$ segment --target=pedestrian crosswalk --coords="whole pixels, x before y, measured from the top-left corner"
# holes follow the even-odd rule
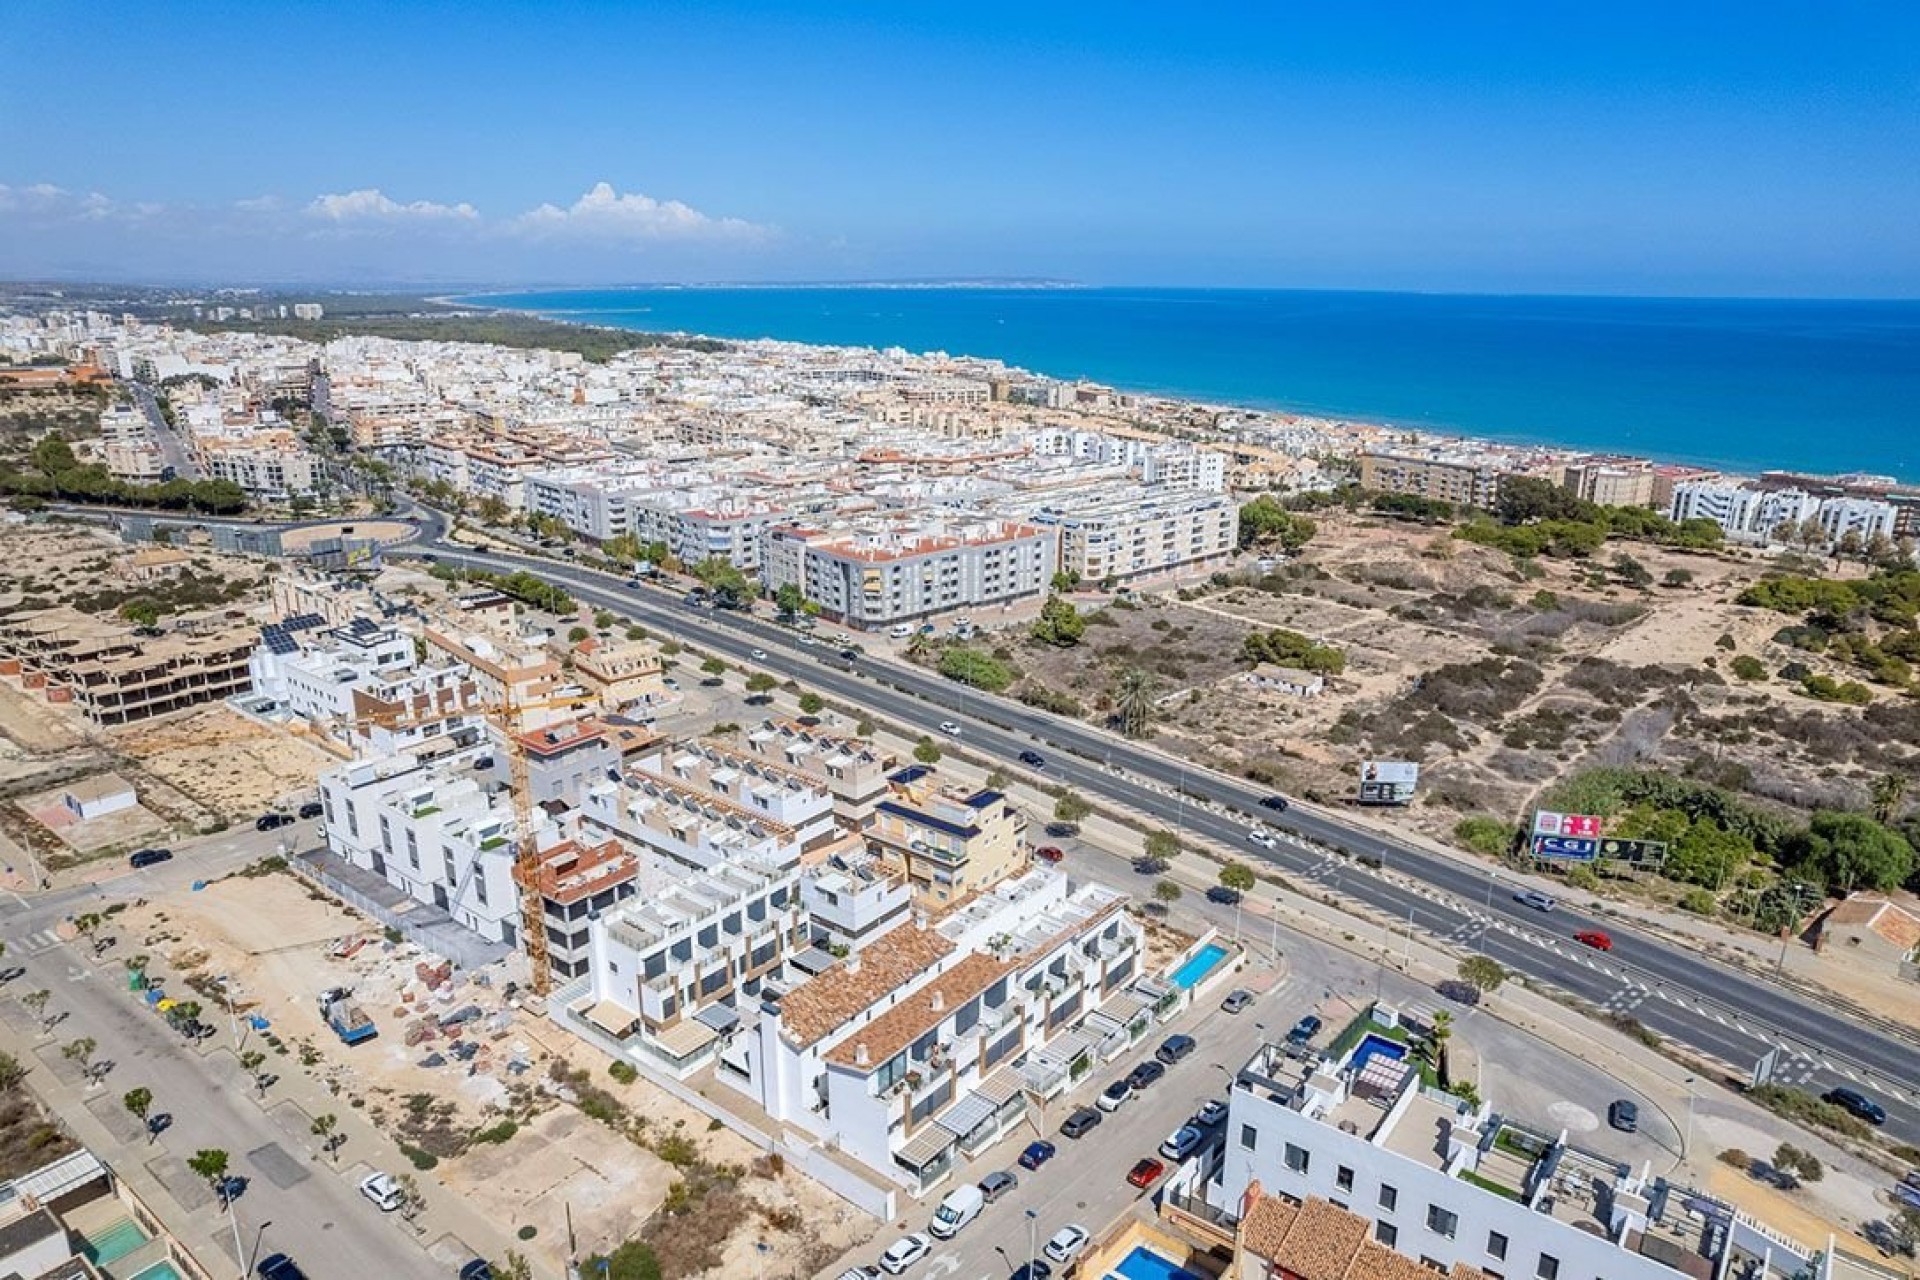
[[[46,928],[28,935],[15,944],[15,949],[26,955],[37,955],[61,944],[61,939],[54,928]]]

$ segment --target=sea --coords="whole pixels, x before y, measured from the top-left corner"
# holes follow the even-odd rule
[[[759,338],[988,357],[1046,376],[1101,382],[1124,390],[1505,441],[1617,452],[1749,473],[1776,468],[1828,473],[1864,472],[1920,482],[1920,302],[1662,299],[1253,290],[1036,287],[644,287],[640,288],[472,295],[467,301],[587,324],[738,339]]]

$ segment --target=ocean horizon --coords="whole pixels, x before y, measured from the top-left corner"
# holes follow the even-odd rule
[[[1204,289],[772,285],[510,292],[461,295],[466,302],[611,328],[991,357],[1042,376],[1098,382],[1131,392],[1528,444],[1630,454],[1749,473],[1772,469],[1920,478],[1920,302],[1579,297]]]

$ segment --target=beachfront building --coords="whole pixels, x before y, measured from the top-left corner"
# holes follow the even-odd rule
[[[1798,488],[1769,488],[1725,479],[1676,484],[1670,515],[1675,521],[1702,518],[1718,523],[1730,541],[1762,545],[1779,542],[1804,544],[1808,530],[1817,530],[1814,540],[1829,547],[1852,533],[1863,545],[1877,536],[1890,539],[1898,528],[1898,510],[1884,499],[1841,494],[1823,497]]]
[[[1851,535],[1863,545],[1875,537],[1892,538],[1895,532],[1897,515],[1896,508],[1890,503],[1882,500],[1852,497],[1837,497],[1820,500],[1817,518],[1831,546]]]
[[[958,610],[1008,605],[1043,598],[1056,567],[1055,537],[1034,524],[983,518],[904,525],[894,522],[831,530],[789,525],[769,530],[762,578],[769,591],[793,584],[828,617],[852,627],[870,629]]]
[[[869,850],[910,885],[917,901],[928,911],[940,911],[1010,874],[1027,859],[1025,817],[1007,796],[996,790],[961,791],[937,787],[930,766],[910,765],[890,778],[891,796],[878,802],[861,833]]]
[[[1491,510],[1495,504],[1506,471],[1484,453],[1470,450],[1445,450],[1436,448],[1417,452],[1409,450],[1369,450],[1360,455],[1360,486],[1371,491],[1406,494],[1448,502],[1456,506]]]
[[[1058,534],[1058,568],[1087,582],[1122,584],[1169,573],[1199,573],[1226,562],[1238,546],[1238,503],[1226,493],[1195,487],[1158,487],[1112,483],[1076,492],[1053,495],[1024,512],[1033,523]]]
[[[1648,460],[1616,457],[1592,457],[1567,465],[1562,485],[1580,499],[1607,507],[1647,507],[1653,504],[1655,484],[1654,468]]]
[[[1265,1045],[1238,1070],[1232,1083],[1224,1144],[1178,1169],[1161,1194],[1168,1205],[1195,1207],[1237,1225],[1244,1277],[1391,1275],[1399,1273],[1537,1277],[1546,1280],[1665,1280],[1722,1275],[1726,1258],[1773,1256],[1783,1276],[1814,1260],[1812,1249],[1788,1260],[1795,1246],[1703,1192],[1663,1180],[1497,1115],[1488,1102],[1475,1105],[1427,1086],[1398,1038],[1399,1012],[1375,1008],[1361,1034],[1339,1037],[1343,1050],[1333,1057],[1298,1045]],[[1383,1260],[1357,1273],[1349,1269],[1371,1239],[1377,1260],[1388,1249],[1427,1269],[1419,1272]]]

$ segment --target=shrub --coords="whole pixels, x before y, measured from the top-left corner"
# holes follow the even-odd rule
[[[1717,910],[1717,900],[1711,891],[1703,888],[1695,888],[1687,892],[1680,900],[1679,905],[1683,910],[1700,915],[1711,915]]]
[[[1732,659],[1731,670],[1738,679],[1749,681],[1763,679],[1766,674],[1764,664],[1757,658],[1751,655],[1741,654]]]
[[[638,1071],[631,1063],[621,1060],[616,1060],[609,1065],[609,1073],[615,1080],[623,1085],[631,1085],[638,1079]]]
[[[1460,979],[1487,993],[1495,991],[1506,981],[1508,974],[1503,965],[1489,957],[1478,955],[1472,955],[1460,960],[1457,971]]]
[[[1750,1170],[1754,1162],[1753,1158],[1744,1150],[1737,1148],[1730,1148],[1720,1151],[1717,1158],[1722,1162],[1742,1171]]]
[[[402,1143],[400,1150],[418,1171],[430,1171],[438,1165],[438,1157],[422,1149]]]
[[[1491,817],[1474,816],[1463,819],[1454,826],[1453,834],[1456,841],[1473,851],[1492,858],[1505,857],[1512,845],[1513,830],[1509,825]]]
[[[975,650],[962,647],[948,648],[941,656],[938,669],[942,676],[990,692],[1002,692],[1014,682],[1015,674],[1004,662]]]
[[[509,1117],[492,1126],[478,1130],[473,1135],[473,1141],[478,1143],[503,1144],[512,1138],[517,1132],[520,1125]]]
[[[676,1133],[667,1135],[654,1145],[654,1153],[663,1160],[679,1168],[686,1168],[694,1164],[698,1158],[697,1146],[691,1138]]]

